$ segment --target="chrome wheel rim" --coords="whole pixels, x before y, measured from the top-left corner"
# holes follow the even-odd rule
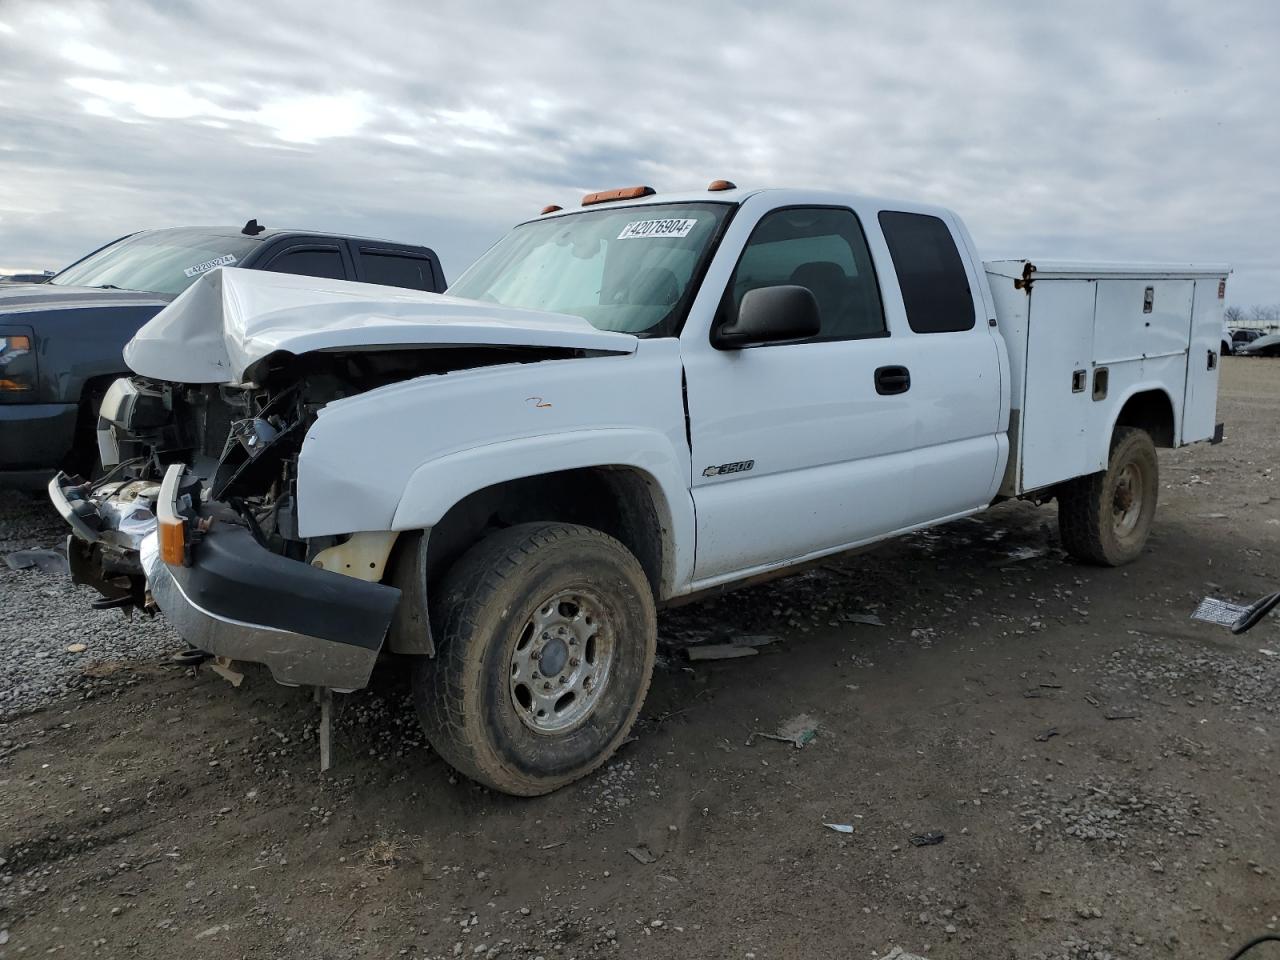
[[[539,604],[527,620],[512,651],[508,664],[509,690],[514,711],[526,727],[539,734],[559,734],[579,726],[594,712],[608,683],[614,658],[615,642],[613,631],[605,616],[605,606],[593,592],[582,589],[563,590]]]
[[[1127,463],[1117,476],[1112,498],[1112,517],[1113,531],[1117,537],[1125,537],[1132,533],[1139,523],[1143,507],[1142,472],[1136,463]]]

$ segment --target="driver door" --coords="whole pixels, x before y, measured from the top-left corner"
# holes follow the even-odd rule
[[[911,363],[905,338],[889,338],[878,284],[861,222],[849,207],[817,206],[774,209],[764,214],[754,228],[725,291],[715,323],[728,322],[748,289],[790,283],[810,288],[819,306],[821,333],[809,340],[721,350],[704,341],[685,346],[697,535],[694,587],[709,586],[744,572],[784,565],[792,560],[891,532],[906,525],[914,439],[916,394],[892,372]]]

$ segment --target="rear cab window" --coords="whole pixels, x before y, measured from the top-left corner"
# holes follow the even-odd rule
[[[931,215],[887,210],[880,212],[878,219],[889,250],[899,284],[909,325],[914,333],[945,333],[971,330],[975,324],[975,310],[973,296],[962,259],[950,229],[942,219]]]
[[[357,250],[362,282],[434,292],[439,288],[431,259],[425,256],[380,248],[361,246]]]

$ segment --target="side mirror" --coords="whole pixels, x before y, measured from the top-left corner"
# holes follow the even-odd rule
[[[716,334],[715,345],[722,348],[737,348],[755,344],[804,339],[815,336],[820,332],[820,316],[817,302],[812,292],[807,287],[796,285],[778,285],[750,290],[743,296],[736,319],[719,327]]]

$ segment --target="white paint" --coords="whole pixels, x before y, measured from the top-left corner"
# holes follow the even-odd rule
[[[248,366],[277,350],[296,354],[349,347],[392,345],[511,345],[561,347],[628,353],[636,348],[634,336],[597,330],[581,318],[463,300],[442,295],[376,285],[222,267],[203,276],[140,329],[124,350],[125,361],[137,374],[186,383],[234,383],[243,380]]]
[[[598,331],[578,318],[359,284],[222,269],[203,277],[138,334],[125,357],[140,374],[189,382],[234,382],[266,354],[388,345],[520,344],[582,348],[601,355],[481,368],[425,376],[328,404],[308,431],[298,461],[299,528],[302,536],[431,528],[467,494],[512,479],[592,466],[631,468],[648,480],[672,557],[664,597],[711,587],[974,513],[991,503],[1013,456],[1012,495],[1102,469],[1122,403],[1139,391],[1160,390],[1171,399],[1179,442],[1208,436],[1214,417],[1216,379],[1188,370],[1208,337],[1217,340],[1221,309],[1215,290],[1227,267],[1041,263],[1031,296],[1013,286],[1026,261],[981,262],[962,222],[942,208],[820,192],[738,190],[654,200],[723,200],[741,204],[705,274],[679,339],[644,339]],[[810,205],[847,206],[862,223],[881,289],[888,336],[719,351],[708,340],[717,307],[753,226],[773,208]],[[877,214],[887,208],[943,218],[955,236],[975,299],[976,322],[970,331],[923,335],[911,331]],[[875,391],[875,369],[903,365],[912,373],[909,392],[884,397]],[[1091,399],[1092,375],[1103,364],[1112,378],[1105,403]],[[706,467],[749,462],[752,469],[707,474]],[[1085,390],[1072,393],[1071,373],[1086,370]],[[1152,313],[1141,310],[1146,287],[1155,288]],[[1009,437],[1013,409],[1019,413],[1017,435]]]
[[[679,344],[672,339],[636,340],[624,338],[637,346],[634,354],[495,366],[419,378],[328,404],[309,430],[300,454],[298,484],[300,534],[306,537],[359,530],[406,530],[432,527],[465,494],[505,480],[588,466],[614,465],[632,468],[649,478],[659,494],[659,512],[672,538],[676,576],[682,584],[691,579],[695,531],[689,486],[690,462],[684,431]]]
[[[1009,349],[1013,408],[1019,412],[1018,431],[1013,444],[1015,468],[1001,492],[1009,496],[1045,488],[1067,479],[1106,468],[1112,432],[1125,403],[1136,394],[1153,390],[1165,394],[1173,410],[1176,445],[1211,438],[1216,421],[1217,354],[1220,344],[1222,301],[1216,298],[1218,286],[1231,271],[1224,264],[1109,264],[1035,260],[1030,293],[1013,285],[1025,275],[1026,259],[985,263],[1003,335]],[[1105,368],[1108,381],[1105,397],[1094,399],[1095,377]],[[1085,389],[1074,393],[1071,377],[1082,370]],[[1147,289],[1153,291],[1150,313],[1143,310]],[[1208,354],[1214,353],[1214,369],[1208,369]]]
[[[1005,449],[996,439],[1003,426],[1001,350],[983,315],[969,332],[915,335],[908,324],[893,266],[876,218],[882,208],[930,214],[952,223],[951,214],[938,208],[807,191],[763,191],[747,197],[720,246],[682,336],[693,440],[693,489],[698,521],[697,579],[703,584],[732,579],[736,571],[767,569],[778,562],[833,551],[986,505],[994,493]],[[750,233],[763,216],[779,206],[834,205],[849,207],[861,221],[881,286],[888,337],[717,350],[708,335],[719,301]],[[905,394],[881,396],[875,390],[874,371],[883,366],[907,366],[913,383]],[[705,466],[754,459],[752,471],[709,477],[701,475]],[[970,264],[970,284],[978,313],[985,311],[984,275]]]

